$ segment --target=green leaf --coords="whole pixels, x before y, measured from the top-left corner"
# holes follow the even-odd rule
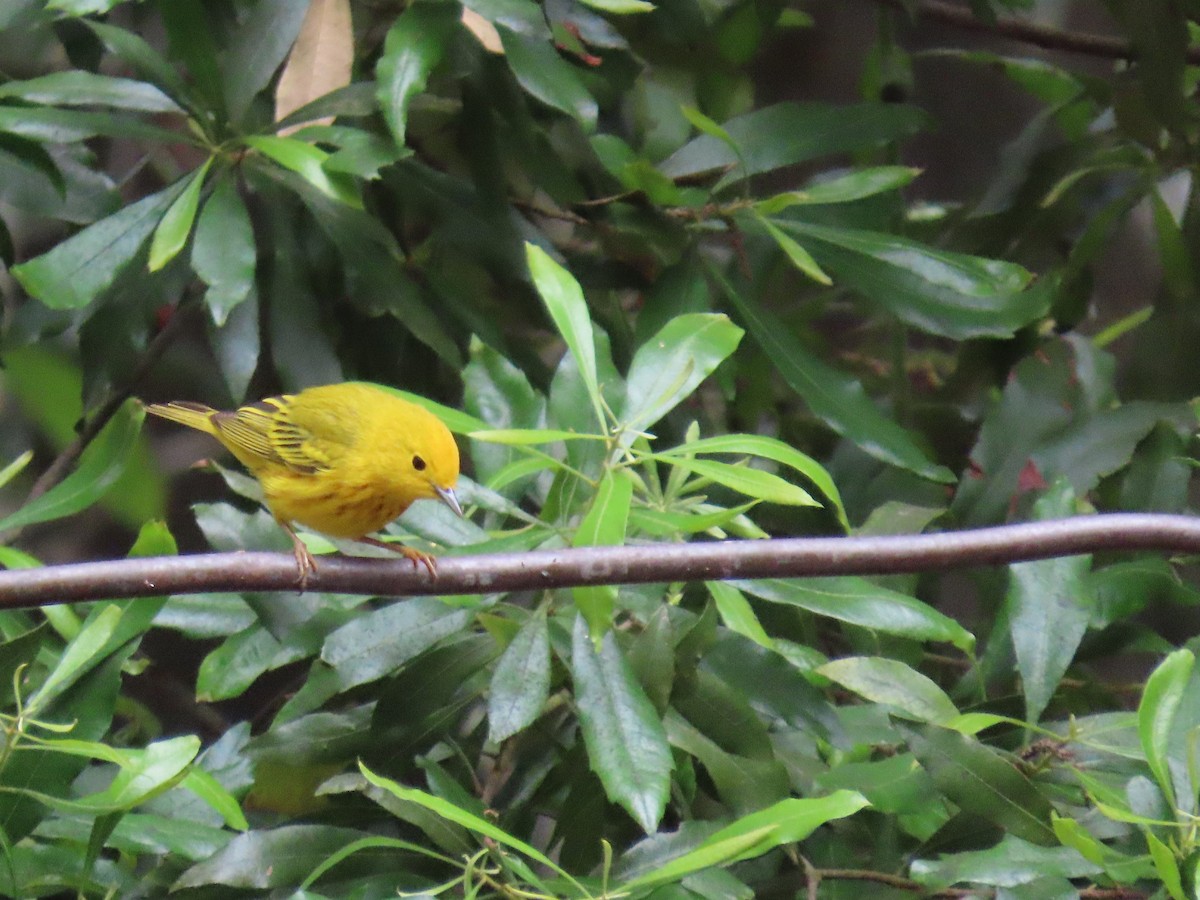
[[[881,657],[848,657],[826,663],[814,670],[819,674],[837,683],[870,701],[894,707],[900,714],[919,721],[945,725],[959,715],[958,709],[946,693],[929,678],[900,661]]]
[[[191,261],[196,274],[209,286],[204,298],[213,324],[220,328],[225,325],[233,309],[246,300],[254,289],[257,257],[253,227],[247,209],[239,194],[235,179],[228,177],[219,180],[200,213],[192,248]]]
[[[1050,824],[1051,804],[1044,794],[1005,757],[974,739],[957,732],[931,725],[908,724],[897,721],[895,726],[905,735],[911,750],[934,781],[939,791],[963,810],[993,823],[1016,837],[1043,846],[1054,846],[1058,843]]]
[[[101,135],[111,137],[175,145],[189,142],[187,135],[151,125],[134,118],[116,114],[47,107],[12,106],[0,105],[0,132],[6,132],[37,141],[56,144],[69,144]]]
[[[300,660],[305,656],[304,648],[284,646],[256,622],[244,630],[231,636],[208,653],[200,663],[195,685],[196,699],[202,702],[214,702],[241,696],[263,673]]]
[[[554,443],[561,441],[582,439],[600,441],[606,440],[604,435],[587,434],[557,429],[484,429],[467,433],[466,436],[474,440],[512,446],[524,446]]]
[[[285,168],[296,173],[318,191],[328,197],[355,209],[362,209],[362,201],[355,184],[349,179],[338,173],[332,173],[325,169],[324,164],[331,155],[313,145],[295,138],[270,135],[257,135],[244,138],[246,144]]]
[[[981,337],[1007,337],[1047,313],[1053,293],[1043,287],[1028,289],[1033,275],[1015,263],[945,251],[888,234],[778,220],[775,224],[805,240],[807,249],[844,285],[856,290],[916,329],[958,340]]]
[[[243,15],[229,33],[230,38],[226,47],[222,67],[226,75],[224,82],[226,106],[231,120],[236,123],[243,118],[255,96],[265,88],[288,53],[300,32],[309,5],[291,0],[259,0],[243,11]]]
[[[654,458],[668,460],[684,454],[690,455],[712,453],[724,453],[748,455],[770,460],[791,467],[813,483],[822,494],[831,501],[839,521],[848,532],[849,526],[838,490],[832,478],[824,467],[812,458],[780,440],[761,435],[739,434],[729,434],[689,441],[683,445],[657,453]]]
[[[574,879],[536,848],[514,837],[487,820],[466,811],[452,803],[423,791],[402,786],[396,782],[376,774],[359,761],[359,769],[369,782],[400,800],[413,803],[430,810],[445,819],[526,856],[564,877],[583,894],[587,893]]]
[[[1010,896],[1017,896],[1021,887],[1041,879],[1057,876],[1062,879],[1081,878],[1098,874],[1102,871],[1101,867],[1087,860],[1072,848],[1036,846],[1009,833],[994,846],[984,850],[948,854],[935,861],[915,860],[910,871],[914,880],[934,890],[939,890],[958,883],[989,885],[1010,889]]]
[[[158,271],[178,255],[185,245],[190,234],[199,204],[200,193],[207,173],[213,162],[213,157],[209,157],[196,171],[182,192],[166,211],[154,232],[149,251],[148,268],[151,272]]]
[[[250,831],[235,837],[214,855],[185,870],[174,883],[170,889],[201,888],[217,885],[260,891],[286,887],[293,888],[312,870],[314,861],[326,858],[363,836],[359,830],[325,825],[287,825],[280,827]]]
[[[82,629],[64,648],[54,667],[35,693],[24,704],[28,714],[33,715],[63,692],[83,674],[95,665],[108,649],[109,642],[122,616],[120,607],[110,604],[92,612]]]
[[[926,115],[914,107],[868,103],[843,106],[812,104],[780,103],[739,116],[724,122],[724,129],[740,149],[740,157],[723,141],[711,135],[701,135],[678,150],[659,167],[664,173],[675,179],[733,167],[719,187],[765,172],[824,156],[874,148],[912,135],[923,129],[928,121]]]
[[[7,485],[10,481],[24,470],[33,457],[33,450],[26,450],[15,458],[0,470],[0,487]]]
[[[912,597],[874,584],[867,579],[853,576],[843,576],[834,578],[809,578],[801,580],[763,579],[732,582],[736,587],[770,602],[800,607],[814,613],[886,633],[895,634],[921,640],[949,642],[965,652],[972,652],[975,638],[955,621]]]
[[[1192,652],[1186,649],[1179,649],[1167,656],[1148,677],[1138,709],[1138,733],[1145,756],[1157,784],[1172,807],[1176,805],[1174,785],[1169,765],[1172,754],[1172,738],[1178,710],[1193,670],[1195,658]]]
[[[601,546],[615,546],[623,544],[626,536],[633,489],[633,482],[623,471],[610,469],[603,476],[588,510],[578,527],[572,542],[574,547]],[[577,607],[587,621],[591,634],[597,639],[609,628],[616,597],[616,588],[609,585],[574,587],[572,593]]]
[[[83,23],[117,56],[130,66],[141,79],[158,87],[179,106],[196,114],[198,110],[189,87],[177,69],[157,52],[153,47],[137,34],[124,28],[86,18]]]
[[[99,500],[122,474],[136,443],[144,411],[137,401],[129,399],[84,451],[75,470],[47,492],[0,521],[0,531],[66,517],[86,508]]]
[[[620,15],[652,12],[656,8],[654,4],[645,0],[579,0],[582,4],[603,12]]]
[[[590,766],[599,777],[609,798],[626,809],[648,835],[654,832],[662,816],[669,795],[672,758],[665,731],[654,707],[636,680],[611,631],[604,635],[598,652],[594,646],[583,617],[577,615],[573,632],[571,667],[580,722]]]
[[[109,786],[103,791],[82,797],[78,802],[84,808],[98,812],[130,809],[165,791],[179,781],[201,748],[200,738],[194,735],[183,735],[178,737],[155,741],[142,750],[124,750],[122,754],[129,759],[129,765],[123,765]]]
[[[1146,829],[1144,833],[1155,870],[1172,900],[1187,900],[1188,896],[1185,892],[1182,882],[1179,863],[1171,849],[1164,843],[1150,830]]]
[[[453,608],[433,598],[415,598],[395,603],[354,619],[329,635],[322,648],[321,659],[335,669],[342,690],[385,676],[442,639],[462,630],[472,618],[472,611]]]
[[[688,874],[713,866],[729,865],[740,860],[761,856],[775,847],[802,841],[823,824],[849,816],[869,805],[865,797],[853,791],[841,790],[824,797],[783,800],[765,809],[743,816],[709,836],[695,849],[656,866],[652,872],[640,875],[619,885],[617,890],[628,891],[679,880]]]
[[[909,184],[922,170],[901,166],[880,166],[869,168],[859,169],[849,174],[812,183],[802,190],[783,193],[755,203],[755,208],[762,216],[773,216],[795,205],[819,205],[851,202],[901,188]]]
[[[741,592],[728,583],[717,581],[708,581],[706,585],[715,602],[723,623],[729,629],[748,638],[761,646],[771,650],[775,649],[775,643],[762,626],[749,603]]]
[[[93,224],[38,257],[13,267],[12,272],[28,293],[52,309],[77,309],[89,304],[108,288],[139,251],[166,211],[185,188],[185,182],[181,180],[168,188],[144,198]]]
[[[625,446],[631,444],[638,434],[661,419],[685,398],[726,359],[735,351],[744,333],[724,315],[695,313],[676,316],[636,351],[628,372],[625,403],[620,416],[620,424],[625,430],[622,440]]]
[[[715,269],[709,269],[728,299],[737,310],[743,322],[788,384],[800,395],[814,413],[834,430],[872,456],[886,463],[903,468],[934,481],[952,483],[956,480],[952,472],[943,466],[933,463],[905,429],[879,411],[857,380],[834,369],[804,347],[781,321],[759,304],[753,304]]]
[[[529,617],[505,650],[494,670],[488,700],[489,741],[500,742],[517,733],[533,722],[541,713],[546,704],[550,683],[550,653],[546,617],[539,612]]]
[[[824,272],[816,261],[806,249],[767,218],[759,216],[758,221],[785,254],[794,267],[817,283],[829,287],[833,282],[829,275]]]
[[[561,57],[551,42],[543,38],[524,35],[501,25],[496,28],[500,35],[506,60],[522,89],[538,100],[571,116],[588,132],[595,128],[599,106],[586,88],[573,67]]]
[[[182,113],[181,107],[155,86],[140,81],[103,75],[81,70],[72,70],[54,73],[22,81],[11,81],[0,85],[0,98],[17,98],[28,102],[56,106],[100,106],[144,112],[161,113]]]
[[[395,20],[387,34],[383,51],[376,68],[378,102],[397,145],[402,147],[405,143],[408,113],[412,99],[425,88],[428,78],[440,62],[457,31],[460,12],[456,5],[448,3],[426,2],[409,4]]]
[[[1134,401],[1121,403],[1113,386],[1114,358],[1098,350],[1087,340],[1068,335],[1040,342],[1035,353],[1030,354],[1012,370],[999,397],[986,414],[969,457],[976,476],[962,479],[952,507],[959,522],[975,526],[995,522],[1006,517],[1013,497],[1021,492],[1022,479],[1034,471],[1047,483],[1066,475],[1078,497],[1092,490],[1103,477],[1128,466],[1133,451],[1160,420],[1172,420],[1184,410],[1169,404]],[[1194,426],[1194,418],[1186,413],[1178,419],[1181,427]]]
[[[541,298],[573,358],[591,401],[598,425],[603,430],[608,430],[598,383],[595,338],[588,308],[579,284],[566,269],[561,266],[539,247],[531,243],[525,243],[526,259],[530,274]]]
[[[821,506],[822,504],[801,488],[777,476],[759,469],[710,460],[690,459],[683,457],[667,457],[667,463],[756,499],[785,505],[804,506]]]
[[[1089,590],[1090,554],[1012,564],[1009,568],[1010,581],[1005,603],[1009,621],[1009,629],[1024,689],[1025,718],[1035,724],[1053,696],[1060,680],[1071,663],[1088,626],[1095,600]],[[1033,519],[1041,521],[1065,518],[1075,513],[1076,497],[1065,479],[1060,479],[1034,504]]]

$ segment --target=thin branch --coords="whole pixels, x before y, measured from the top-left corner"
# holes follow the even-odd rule
[[[1002,37],[1050,50],[1074,53],[1107,59],[1134,60],[1138,55],[1137,47],[1118,37],[1066,30],[1011,18],[999,19],[993,23],[976,17],[969,7],[941,0],[921,0],[916,6],[917,15],[964,30]],[[1200,64],[1200,47],[1188,48],[1186,59],[1189,64]],[[902,0],[875,0],[895,8],[907,11],[908,5]]]
[[[587,585],[843,575],[877,575],[991,565],[1102,551],[1143,551],[1200,554],[1200,517],[1130,513],[1086,516],[938,534],[841,538],[797,538],[572,549],[440,558],[436,580],[404,560],[323,556],[307,587],[315,592],[373,595],[481,594]],[[56,603],[222,591],[295,591],[298,574],[291,553],[243,552],[176,557],[142,558],[0,572],[0,608],[21,608]]]
[[[151,340],[129,378],[122,386],[113,388],[105,399],[79,429],[75,438],[59,454],[35,482],[26,499],[26,504],[41,496],[62,479],[87,447],[133,393],[137,385],[179,333],[180,320],[184,318],[190,307],[181,304],[157,335]],[[7,541],[11,542],[13,536],[7,536]]]

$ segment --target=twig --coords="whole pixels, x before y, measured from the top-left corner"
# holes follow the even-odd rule
[[[79,429],[77,435],[59,454],[35,482],[25,500],[26,504],[40,497],[63,478],[89,444],[99,433],[131,395],[142,378],[157,361],[178,332],[180,319],[184,318],[190,307],[181,304],[165,325],[151,341],[125,384],[112,389],[105,399]],[[10,535],[6,538],[10,543],[14,536]]]
[[[1136,59],[1139,51],[1134,45],[1117,37],[1064,30],[1017,19],[999,19],[993,24],[975,16],[969,7],[941,0],[922,0],[917,5],[917,14],[965,30],[1003,37],[1046,49],[1081,54],[1100,58],[1130,60]],[[1186,57],[1189,64],[1200,64],[1200,46],[1187,49]],[[889,6],[903,10],[908,9],[902,0],[875,0]]]
[[[1102,551],[1144,551],[1200,554],[1200,518],[1172,515],[1126,513],[1088,516],[938,534],[841,538],[800,538],[572,549],[441,558],[436,580],[406,561],[332,556],[320,558],[318,571],[309,577],[308,588],[313,591],[370,595],[418,595],[492,593],[587,585],[902,573],[999,564]],[[291,553],[242,552],[175,557],[141,558],[0,572],[0,608],[18,608],[65,602],[221,591],[295,591],[298,574]]]

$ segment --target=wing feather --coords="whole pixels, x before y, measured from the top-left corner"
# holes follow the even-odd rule
[[[230,412],[217,413],[213,422],[223,440],[249,466],[259,465],[278,466],[300,473],[310,474],[328,470],[352,443],[353,435],[338,418],[335,410],[309,408],[296,404],[294,394],[265,399]]]

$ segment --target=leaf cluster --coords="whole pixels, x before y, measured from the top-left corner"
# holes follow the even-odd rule
[[[774,0],[415,0],[403,7],[355,0],[14,0],[0,10],[0,257],[9,273],[0,342],[5,403],[0,563],[12,569],[79,554],[77,539],[134,556],[289,546],[246,474],[209,463],[200,501],[167,507],[168,487],[132,394],[227,403],[339,380],[369,379],[429,407],[460,437],[464,520],[437,504],[416,504],[385,535],[438,554],[951,529],[1113,510],[1187,511],[1197,366],[1196,22],[1194,2],[1107,0],[1129,62],[1101,72],[1061,54],[1003,53],[972,43],[918,52],[923,4],[868,4],[875,32],[854,37]],[[650,897],[901,896],[947,890],[999,896],[1193,896],[1196,888],[1200,750],[1189,561],[1115,555],[1026,562],[998,570],[884,578],[750,579],[413,599],[254,593],[0,611],[0,894],[16,896],[396,896]],[[935,127],[958,138],[967,120],[936,121],[930,82],[949,72],[981,119],[991,77],[1028,98],[1020,121],[964,196],[937,196],[938,156],[907,165]],[[812,39],[864,56],[856,102],[772,101],[771,63]],[[1145,285],[1115,299],[1111,261],[1137,226]],[[986,24],[1032,4],[978,0],[970,8]],[[316,554],[339,549],[318,534],[304,537]]]

